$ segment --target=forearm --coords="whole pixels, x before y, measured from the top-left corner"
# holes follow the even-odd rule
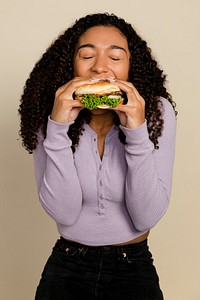
[[[174,113],[168,102],[165,107],[164,124],[162,135],[159,139],[159,149],[155,150],[153,144],[149,138],[146,122],[138,128],[134,130],[123,128],[122,129],[126,135],[126,139],[127,143],[125,147],[126,151],[126,157],[128,168],[126,180],[126,203],[129,213],[136,228],[141,231],[150,229],[158,222],[165,212],[169,203],[171,193],[175,142],[176,122]]]
[[[162,180],[157,173],[154,155],[155,150],[149,149],[144,158],[144,153],[142,156],[140,164],[135,165],[131,154],[127,154],[126,157],[128,165],[129,165],[126,180],[126,196],[125,194],[126,203],[129,213],[136,228],[140,231],[148,230],[154,226],[164,214],[168,206],[170,194],[170,188],[167,188]]]
[[[55,123],[49,120],[47,128],[47,135],[45,140],[41,143],[38,146],[34,153],[35,171],[39,197],[42,205],[46,211],[56,222],[61,224],[70,225],[74,223],[78,217],[82,206],[82,194],[79,181],[74,164],[73,155],[71,149],[71,141],[67,135],[68,126]]]

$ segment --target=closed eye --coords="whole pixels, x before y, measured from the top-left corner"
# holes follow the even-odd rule
[[[115,57],[111,57],[111,59],[115,61],[119,61],[120,59]]]
[[[91,56],[85,56],[81,58],[88,60],[86,59],[89,59],[94,58]]]

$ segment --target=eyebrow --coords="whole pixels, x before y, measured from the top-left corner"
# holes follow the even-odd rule
[[[108,48],[115,49],[122,50],[127,53],[127,50],[126,52],[125,48],[115,45],[112,45]]]
[[[87,43],[89,44],[84,44],[78,47],[77,51],[83,48],[90,48],[95,49],[96,48],[95,45],[91,44]],[[126,54],[127,52],[125,49],[125,48],[115,45],[111,45],[107,48],[114,49],[123,50]]]

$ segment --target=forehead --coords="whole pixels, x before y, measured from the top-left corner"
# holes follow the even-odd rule
[[[123,34],[119,29],[113,26],[97,26],[90,28],[83,33],[79,39],[78,43],[78,47],[79,46],[84,43],[90,43],[98,46],[98,44],[103,44],[106,46],[110,46],[108,45],[114,44],[128,48],[128,45],[126,37]]]

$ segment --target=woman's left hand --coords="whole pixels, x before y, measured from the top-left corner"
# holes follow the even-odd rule
[[[120,121],[121,125],[128,128],[137,128],[143,124],[145,120],[145,102],[143,98],[139,93],[132,83],[123,81],[116,79],[115,78],[114,84],[115,84],[122,90],[126,93],[128,101],[125,105],[121,104],[114,108],[111,108],[118,114]]]

